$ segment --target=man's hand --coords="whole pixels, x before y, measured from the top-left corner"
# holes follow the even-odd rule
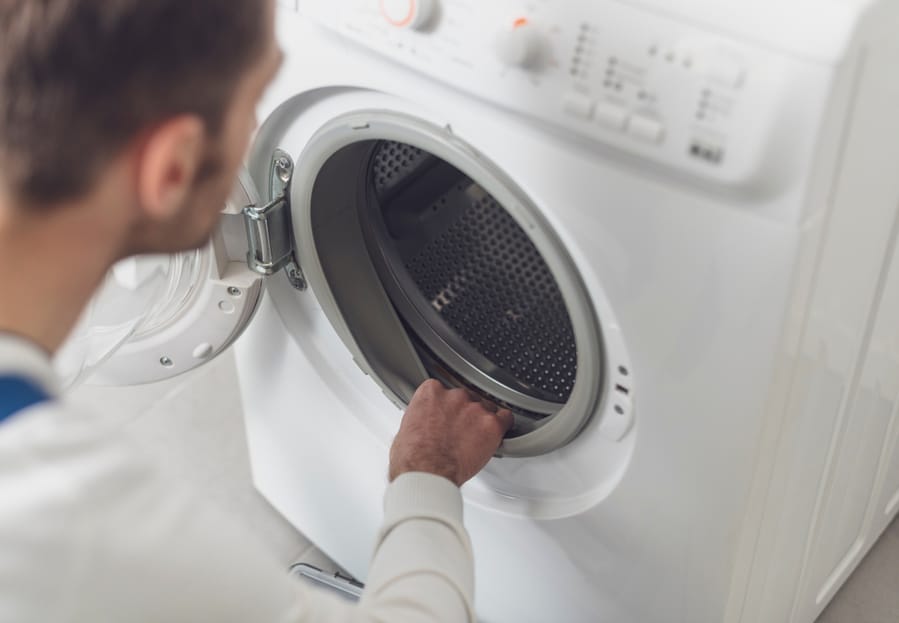
[[[425,472],[445,477],[460,486],[479,472],[495,453],[505,434],[513,424],[512,412],[478,400],[464,389],[448,390],[436,380],[428,380],[421,385],[411,400],[391,449],[389,477],[391,481],[405,472]]]

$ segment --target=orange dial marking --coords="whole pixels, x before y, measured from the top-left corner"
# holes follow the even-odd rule
[[[407,15],[403,18],[399,20],[394,19],[388,12],[385,4],[387,0],[380,0],[380,5],[381,11],[386,20],[392,25],[398,27],[404,27],[409,25],[414,19],[416,11],[416,0],[409,0],[409,9]]]

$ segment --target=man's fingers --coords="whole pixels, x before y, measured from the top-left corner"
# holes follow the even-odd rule
[[[488,401],[483,401],[483,399],[480,403],[483,409],[489,412],[494,414],[498,412],[499,408],[498,406]]]
[[[460,388],[460,390],[464,392],[470,402],[478,403],[482,402],[482,397],[478,394],[472,390],[464,387]]]
[[[437,395],[447,390],[440,382],[435,379],[427,379],[416,389],[416,394],[423,396],[430,396]]]
[[[504,434],[510,430],[514,424],[514,417],[510,410],[505,409],[501,409],[496,412],[495,416],[500,423]]]

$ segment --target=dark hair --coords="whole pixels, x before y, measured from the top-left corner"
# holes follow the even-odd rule
[[[32,203],[45,203],[74,198],[89,190],[101,169],[138,133],[173,116],[187,112],[201,116],[212,136],[218,133],[238,83],[262,52],[267,10],[264,0],[0,0],[0,177],[15,196]]]

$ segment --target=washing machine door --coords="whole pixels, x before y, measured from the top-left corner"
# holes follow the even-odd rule
[[[223,211],[222,221],[207,245],[201,249],[174,255],[144,256],[123,260],[110,271],[86,309],[71,336],[55,358],[56,368],[66,387],[82,382],[104,385],[133,385],[160,381],[186,372],[214,359],[239,336],[252,319],[263,292],[264,279],[283,271],[298,290],[306,287],[293,259],[286,194],[290,188],[293,163],[284,153],[276,152],[271,160],[271,185],[261,194],[247,172],[243,170]]]

